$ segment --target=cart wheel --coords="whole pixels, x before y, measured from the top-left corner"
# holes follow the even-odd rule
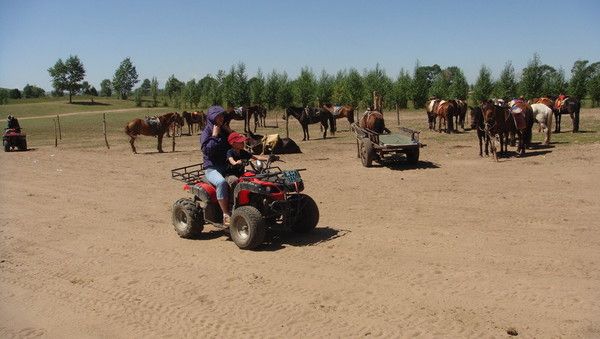
[[[172,215],[172,222],[176,231],[181,238],[192,238],[199,235],[202,231],[204,226],[204,220],[202,210],[198,208],[195,202],[188,198],[183,198],[176,201],[173,206]]]
[[[371,167],[373,161],[375,157],[375,155],[372,143],[370,139],[368,138],[363,138],[361,142],[361,160],[364,167]]]
[[[414,164],[418,163],[419,159],[420,148],[418,146],[417,148],[407,151],[406,156],[407,160],[410,164]]]

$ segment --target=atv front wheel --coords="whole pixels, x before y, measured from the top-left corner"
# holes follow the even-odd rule
[[[243,206],[234,210],[231,217],[230,235],[234,243],[241,249],[253,249],[262,244],[265,237],[265,226],[263,218],[259,210],[252,206]]]
[[[315,228],[319,221],[319,211],[318,207],[316,203],[310,196],[303,194],[299,194],[299,198],[297,202],[296,208],[298,208],[297,217],[295,221],[290,225],[292,231],[300,233],[307,233]]]
[[[201,210],[190,198],[183,198],[176,201],[173,206],[172,215],[172,222],[178,235],[183,238],[192,238],[199,235],[202,231],[204,226],[204,218]]]
[[[19,143],[19,150],[26,151],[27,151],[27,142],[25,138],[22,138]]]

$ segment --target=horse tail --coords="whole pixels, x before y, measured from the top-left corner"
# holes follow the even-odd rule
[[[336,130],[336,118],[331,114],[329,118],[330,128],[330,132],[333,134],[335,134]]]
[[[132,138],[134,138],[140,133],[136,133],[134,130],[135,120],[127,123],[124,129],[125,134],[126,134]]]

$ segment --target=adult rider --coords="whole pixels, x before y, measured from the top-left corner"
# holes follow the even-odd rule
[[[223,213],[223,226],[230,226],[229,193],[229,188],[226,180],[224,176],[228,166],[228,161],[226,156],[227,152],[230,148],[228,141],[228,136],[231,132],[224,109],[220,106],[211,106],[207,111],[207,122],[200,138],[201,149],[203,153],[203,157],[205,176],[209,182],[215,186],[217,199]]]

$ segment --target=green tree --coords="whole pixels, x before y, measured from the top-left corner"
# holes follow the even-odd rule
[[[167,96],[168,96],[170,101],[175,97],[178,97],[181,93],[182,90],[184,86],[184,83],[180,81],[172,74],[168,79],[165,84],[165,92]]]
[[[587,90],[587,82],[591,72],[591,68],[588,67],[589,60],[576,60],[571,70],[571,77],[568,88],[568,94],[580,100],[585,97]]]
[[[322,71],[317,82],[316,89],[316,95],[319,106],[323,104],[332,102],[333,92],[335,80],[333,76],[329,75],[324,69]]]
[[[429,89],[431,86],[433,81],[441,71],[440,65],[435,64],[432,66],[421,66],[418,60],[415,66],[413,79],[412,84],[412,95],[413,103],[415,108],[423,108],[428,100]]]
[[[246,68],[245,64],[240,62],[236,65],[234,75],[234,99],[237,104],[247,106],[250,104],[250,96],[248,84],[248,78],[246,72]]]
[[[412,81],[410,75],[407,71],[402,68],[393,86],[392,96],[392,100],[394,104],[398,105],[398,108],[404,109],[408,107],[408,100],[410,99],[411,85]]]
[[[294,97],[296,102],[300,103],[303,107],[307,106],[311,106],[314,104],[316,97],[316,88],[317,86],[314,73],[307,67],[303,67],[298,78],[295,83],[294,90]]]
[[[91,86],[87,81],[83,81],[80,88],[80,93],[87,95],[91,94],[90,93]]]
[[[235,67],[231,66],[230,70],[223,78],[221,84],[222,95],[222,99],[223,105],[229,107],[233,107],[237,104],[236,101],[236,82]]]
[[[0,105],[7,104],[8,102],[9,95],[9,91],[8,89],[0,88]]]
[[[456,67],[449,67],[448,69],[451,73],[451,83],[449,89],[449,97],[455,99],[466,100],[468,96],[469,89],[469,85],[463,72],[460,68]]]
[[[141,93],[143,96],[147,96],[150,95],[151,84],[150,80],[146,78],[146,79],[143,80],[141,85],[140,86]]]
[[[134,101],[137,107],[141,107],[142,105],[142,90],[139,88],[133,92],[134,96]]]
[[[83,65],[77,56],[71,56],[63,63],[62,59],[58,60],[53,67],[49,68],[48,71],[52,79],[52,83],[56,92],[65,90],[69,92],[69,103],[72,103],[72,97],[74,93],[77,93],[81,86],[80,82],[85,78],[85,70]]]
[[[559,95],[565,93],[568,85],[565,79],[564,70],[561,68],[555,70],[552,68],[544,72],[542,86],[542,95],[545,96],[557,97]]]
[[[93,85],[90,89],[90,95],[94,96],[98,96],[98,92],[96,88]]]
[[[108,79],[103,79],[100,85],[100,96],[105,97],[111,97],[112,93],[112,84],[110,80]]]
[[[114,89],[119,95],[122,100],[126,100],[131,91],[134,86],[138,81],[138,75],[135,67],[132,63],[129,57],[128,57],[122,61],[119,67],[115,72],[112,83]]]
[[[280,89],[280,78],[276,70],[273,70],[267,77],[265,85],[265,102],[269,110],[274,109],[278,104],[278,97]]]
[[[597,107],[600,102],[600,62],[597,62],[589,66],[590,72],[589,78],[587,84],[587,91],[592,101],[592,107]]]
[[[429,96],[445,100],[449,99],[450,76],[449,72],[444,71],[438,74],[433,81],[429,90]]]
[[[23,88],[23,90],[22,94],[24,98],[37,98],[42,97],[45,95],[45,91],[39,87],[28,84]]]
[[[198,82],[198,86],[200,89],[201,96],[200,101],[203,106],[206,107],[220,103],[217,100],[218,81],[210,75],[207,75]]]
[[[478,103],[482,101],[490,98],[494,87],[491,77],[491,73],[489,69],[484,65],[483,65],[480,70],[478,78],[473,88],[473,97],[474,101]]]
[[[348,97],[352,106],[357,108],[361,100],[364,90],[364,86],[362,77],[358,71],[352,67],[349,71],[345,81],[346,81],[346,85],[348,93]]]
[[[533,98],[542,96],[543,76],[545,70],[542,66],[540,58],[536,52],[533,57],[529,62],[526,68],[524,69],[519,87],[519,91],[520,95],[526,98]]]
[[[196,90],[196,83],[195,79],[193,79],[187,82],[182,90],[182,100],[185,108],[189,105],[190,109],[194,107]]]
[[[9,94],[9,98],[14,99],[20,99],[22,98],[22,94],[20,90],[15,88],[15,89],[10,90],[8,96]]]
[[[289,106],[293,105],[294,98],[293,91],[293,85],[291,81],[289,81],[288,76],[286,72],[278,76],[279,88],[278,87],[277,101],[279,106],[284,109]]]
[[[248,83],[250,98],[251,104],[262,105],[264,101],[265,91],[265,79],[260,69],[258,69],[257,75],[251,79],[250,79]]]
[[[153,103],[153,107],[157,107],[158,105],[158,101],[159,85],[156,77],[153,77],[151,81],[150,88],[150,94],[152,98]]]
[[[363,78],[363,85],[364,83],[362,101],[367,106],[371,106],[373,99],[373,92],[376,91],[382,98],[383,104],[386,105],[386,101],[390,101],[388,97],[391,93],[392,86],[392,82],[390,78],[386,75],[385,70],[378,65],[377,63],[375,69],[365,71]]]
[[[493,93],[496,98],[500,98],[506,101],[508,101],[517,96],[517,84],[514,67],[510,61],[505,64],[500,76],[499,80],[495,84],[494,88]]]

